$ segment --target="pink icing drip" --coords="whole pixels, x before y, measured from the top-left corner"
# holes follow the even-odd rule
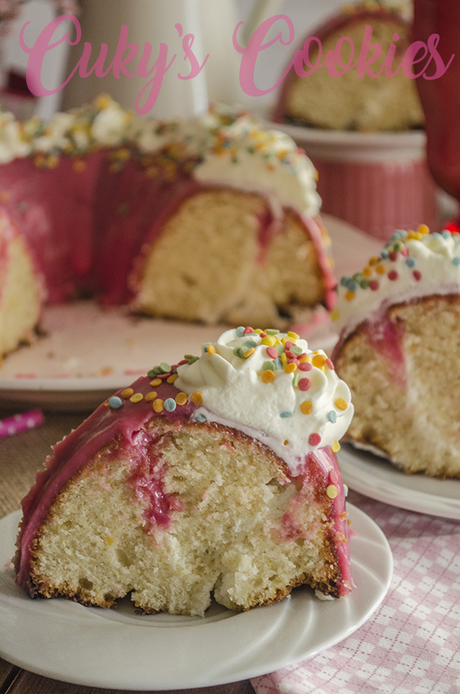
[[[49,303],[63,302],[81,292],[95,292],[105,304],[114,305],[128,302],[136,289],[146,253],[162,232],[165,222],[187,198],[201,191],[221,188],[197,182],[190,173],[183,170],[179,161],[173,182],[158,178],[150,178],[133,155],[116,174],[111,169],[113,164],[109,150],[98,150],[79,158],[61,155],[55,168],[37,168],[32,158],[17,159],[0,167],[0,190],[6,194],[3,206],[27,242],[36,265],[45,276]],[[326,287],[326,305],[330,306],[335,281],[321,237],[320,220],[298,216],[315,246]],[[278,230],[279,222],[274,220],[267,204],[267,211],[261,216],[259,228],[260,259],[261,263],[270,240]],[[84,171],[76,170],[76,163],[84,164]],[[183,162],[191,168],[194,162]]]
[[[158,525],[166,529],[170,526],[171,511],[181,511],[185,508],[182,503],[172,495],[165,492],[163,482],[163,476],[164,468],[161,455],[156,454],[152,448],[152,440],[144,431],[138,435],[136,444],[139,446],[140,462],[136,467],[136,473],[127,481],[135,493],[137,498],[146,506],[144,517],[147,522],[148,528],[153,528]]]
[[[286,532],[286,539],[292,539],[296,537],[303,537],[308,540],[304,529],[296,525],[291,514],[296,505],[304,503],[305,498],[308,498],[311,486],[318,489],[320,494],[325,493],[328,485],[333,484],[337,490],[337,495],[332,501],[332,516],[334,520],[331,538],[336,551],[341,573],[341,578],[339,588],[339,595],[347,595],[354,585],[351,572],[350,561],[349,542],[350,538],[347,520],[345,495],[337,457],[330,447],[323,447],[305,456],[304,463],[301,468],[301,472],[294,480],[302,479],[302,488],[299,493],[291,502],[290,507],[283,517],[282,522]]]
[[[18,544],[20,548],[15,557],[15,566],[18,584],[25,586],[27,582],[28,571],[30,564],[30,550],[31,544],[55,497],[65,486],[68,481],[102,448],[115,438],[119,438],[119,450],[124,457],[129,457],[138,465],[142,458],[143,450],[139,443],[138,434],[147,421],[159,415],[152,410],[152,403],[143,400],[137,404],[125,399],[121,408],[113,409],[102,404],[79,428],[72,432],[53,448],[53,456],[47,458],[45,464],[47,469],[37,474],[36,483],[22,502],[23,518]],[[170,413],[165,411],[161,414],[171,422],[188,418],[196,408],[189,402]],[[172,385],[164,382],[157,388],[158,396],[164,399],[177,395],[177,389]],[[132,386],[135,392],[146,394],[152,390],[148,376],[137,380]]]
[[[401,388],[405,388],[406,384],[406,366],[402,342],[404,334],[404,325],[391,320],[386,311],[382,315],[370,322],[365,322],[365,330],[370,343],[376,352],[380,354],[383,359],[391,363],[391,375],[393,382]]]

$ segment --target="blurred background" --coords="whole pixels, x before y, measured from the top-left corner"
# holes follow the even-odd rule
[[[267,91],[280,80],[296,49],[308,34],[347,4],[337,0],[0,0],[0,103],[21,119],[33,115],[49,120],[56,111],[79,106],[105,91],[126,108],[133,109],[140,92],[148,80],[139,76],[115,78],[112,72],[102,79],[92,75],[84,79],[76,73],[64,89],[48,96],[36,98],[27,93],[25,78],[28,56],[19,45],[19,31],[25,22],[30,22],[24,33],[25,43],[31,47],[40,33],[58,13],[72,13],[78,3],[83,36],[78,45],[70,47],[64,42],[46,54],[41,75],[43,85],[51,92],[63,83],[79,60],[85,40],[92,45],[91,66],[99,54],[101,43],[108,44],[107,66],[116,49],[122,23],[129,28],[128,43],[135,43],[142,49],[146,41],[153,46],[149,66],[157,58],[160,42],[168,44],[168,57],[177,54],[175,65],[165,75],[157,101],[149,115],[161,118],[199,115],[205,112],[209,103],[220,101],[242,105],[268,121],[273,121],[273,109],[279,95],[279,89],[254,98],[244,93],[239,82],[240,55],[232,45],[232,33],[238,22],[242,22],[237,39],[243,45],[263,20],[276,14],[286,14],[294,24],[295,38],[288,47],[277,41],[258,56],[255,72],[255,82],[258,88]],[[284,128],[307,152],[319,172],[318,188],[323,200],[323,211],[345,220],[375,236],[386,239],[396,227],[407,228],[424,221],[437,230],[442,221],[457,215],[457,203],[434,185],[425,162],[425,133],[421,130],[382,134],[339,131],[330,134],[309,128],[290,128],[287,124]],[[202,73],[190,80],[179,80],[177,74],[188,74],[191,65],[183,60],[182,40],[186,33],[194,34],[193,50],[200,64],[210,54]],[[367,0],[370,5],[385,4],[410,20],[412,13],[412,0]],[[288,26],[279,21],[267,36],[267,42],[281,30],[284,39],[288,39]],[[67,31],[74,37],[74,27],[65,21],[52,38],[59,39]],[[8,6],[17,16],[12,22],[5,21]],[[178,22],[184,30],[181,38],[175,26]],[[131,70],[140,62],[137,57],[127,69]],[[345,180],[348,195],[343,194]]]

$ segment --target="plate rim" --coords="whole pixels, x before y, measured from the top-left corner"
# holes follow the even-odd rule
[[[375,456],[370,452],[353,448],[352,444],[348,444],[347,448],[343,446],[337,455],[342,476],[344,483],[352,489],[372,499],[406,510],[445,518],[453,520],[460,520],[460,499],[433,494],[398,484],[398,478],[410,480],[411,476],[395,467],[389,460]],[[375,474],[371,469],[363,471],[353,460],[359,459],[357,453],[370,456],[370,460],[363,463],[370,466],[375,462],[382,463],[388,466],[385,477],[375,475],[375,486],[369,481]],[[448,479],[444,482],[455,481],[460,484],[460,480]],[[384,481],[384,486],[377,484]],[[384,469],[379,465],[379,470]]]
[[[111,678],[100,674],[89,678],[84,675],[74,676],[62,671],[57,672],[56,667],[48,663],[39,667],[23,656],[16,656],[1,644],[2,630],[0,625],[0,655],[13,664],[43,676],[84,686],[113,687],[124,690],[147,691],[170,690],[194,687],[214,686],[253,678],[279,669],[313,656],[338,643],[362,626],[380,606],[389,590],[393,572],[393,560],[389,543],[380,527],[364,511],[349,503],[347,507],[353,522],[364,529],[359,537],[365,545],[371,542],[379,550],[379,575],[374,575],[375,590],[371,602],[355,621],[346,625],[333,636],[326,639],[326,643],[310,646],[306,653],[299,658],[298,653],[292,658],[279,656],[277,660],[272,660],[252,666],[245,665],[233,675],[218,676],[210,680],[197,678],[192,681],[184,679],[184,672],[178,678],[175,673],[168,681],[144,681],[141,687],[133,681],[119,681],[116,675]],[[216,623],[229,624],[228,630],[232,631],[233,617],[240,617],[240,625],[245,618],[247,623],[257,621],[257,610],[264,610],[262,622],[270,624],[270,613],[275,621],[290,610],[291,619],[299,613],[302,602],[299,598],[295,604],[295,609],[291,607],[296,599],[286,598],[285,600],[268,607],[257,608],[245,613],[237,613],[230,618]],[[324,602],[317,599],[311,596],[304,599],[305,604],[311,603],[326,614],[335,605],[345,605],[345,612],[354,608],[356,613],[358,605],[352,602],[328,601]],[[5,527],[19,520],[21,511],[16,511],[0,520],[0,541]],[[370,573],[368,552],[361,549],[364,556],[360,557],[361,565],[355,555],[351,563],[365,572]],[[30,601],[30,606],[46,607],[47,601]],[[352,601],[357,589],[351,595],[341,600]],[[104,623],[119,624],[116,620],[104,619]],[[155,672],[149,672],[150,678],[155,679]],[[363,585],[363,599],[368,587]],[[4,599],[0,592],[0,609]],[[269,628],[270,639],[274,627]],[[25,605],[20,597],[20,602],[18,606]],[[29,602],[29,598],[24,595],[24,599]],[[82,608],[93,610],[98,608]],[[361,554],[359,550],[355,554]]]

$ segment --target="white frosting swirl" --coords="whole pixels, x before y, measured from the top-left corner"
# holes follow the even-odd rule
[[[284,206],[290,207],[312,218],[320,212],[321,199],[316,191],[316,171],[311,161],[289,136],[282,132],[257,128],[245,117],[230,126],[221,128],[215,134],[215,140],[202,163],[194,171],[194,177],[205,183],[233,186],[266,195],[270,200],[276,200]],[[274,209],[275,214],[279,217],[281,210]]]
[[[322,350],[313,352],[309,350],[307,342],[292,333],[270,336],[268,341],[263,332],[242,334],[243,328],[227,330],[216,342],[204,345],[201,357],[194,362],[178,367],[175,386],[189,395],[197,391],[202,394],[203,404],[195,413],[195,417],[235,425],[255,438],[267,443],[286,461],[294,473],[307,452],[331,445],[344,435],[352,419],[353,409],[349,388],[336,374],[330,361]],[[275,361],[269,347],[276,349],[282,355]],[[271,370],[272,376],[265,382],[263,374]],[[292,348],[297,351],[296,361],[291,360]],[[274,371],[265,367],[272,362]],[[264,344],[275,340],[275,346]]]
[[[422,225],[417,231],[397,231],[378,257],[371,258],[367,267],[352,277],[342,277],[338,290],[337,304],[332,316],[343,338],[347,336],[363,321],[369,319],[388,306],[434,294],[443,295],[460,293],[460,234],[445,230],[441,233],[429,234],[426,226]]]

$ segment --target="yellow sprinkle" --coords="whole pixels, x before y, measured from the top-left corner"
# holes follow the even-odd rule
[[[157,397],[157,393],[156,391],[152,391],[148,393],[147,393],[145,397],[145,399],[148,403],[149,402],[153,400]]]
[[[332,484],[326,488],[326,493],[329,498],[333,499],[337,497],[338,491],[336,486]]]
[[[313,358],[312,362],[313,366],[319,368],[323,367],[326,362],[327,358],[326,356],[322,355],[317,355]]]
[[[178,374],[173,374],[167,378],[167,383],[172,384],[177,380],[178,376]]]
[[[109,107],[112,101],[111,97],[107,94],[100,94],[96,99],[94,103],[96,108],[100,110],[105,109]]]
[[[385,274],[385,266],[383,265],[377,265],[375,268],[376,273],[381,274]]]
[[[122,391],[121,390],[120,396],[125,399],[129,398],[134,394],[134,390],[131,388],[127,388]]]
[[[162,381],[161,379],[157,378],[156,378],[151,381],[150,380],[150,385],[153,387],[160,385],[161,385]]]
[[[300,336],[296,333],[291,331],[288,331],[287,336],[292,339],[299,339]]]
[[[265,383],[270,383],[274,381],[275,377],[275,376],[274,372],[268,369],[262,373],[261,380]]]
[[[339,451],[341,447],[339,442],[338,441],[334,441],[331,447],[331,449],[333,452],[337,452]]]
[[[313,407],[311,402],[309,401],[305,401],[301,403],[300,408],[301,412],[306,415],[311,414]]]
[[[208,346],[207,344],[207,353],[211,355],[216,353],[216,349],[213,345],[209,344]]]
[[[153,410],[158,413],[162,412],[164,409],[164,402],[162,399],[158,398],[153,401]]]
[[[263,332],[262,329],[258,328],[254,329],[254,332],[258,334],[259,335]]]
[[[346,401],[342,398],[338,398],[335,403],[336,407],[341,410],[346,410],[348,406]]]
[[[104,405],[105,407],[109,407],[109,402],[105,402]]]
[[[339,311],[335,309],[331,313],[331,318],[333,321],[337,321],[339,319],[340,315]],[[305,359],[300,360],[303,361],[305,361]]]
[[[364,277],[369,277],[372,275],[373,271],[371,266],[368,266],[364,268],[363,273],[362,273]]]
[[[180,392],[175,398],[176,403],[181,406],[187,403],[188,397],[186,393],[182,392]]]
[[[355,293],[351,291],[348,291],[345,296],[345,299],[348,301],[352,301],[355,297]]]
[[[134,403],[137,403],[141,401],[144,397],[142,393],[136,393],[130,397],[130,401]]]
[[[425,224],[420,224],[417,230],[420,234],[424,235],[429,234],[429,227]]]
[[[301,357],[299,360],[300,364],[301,363],[307,362],[310,363],[312,362],[312,358],[308,355],[304,356],[306,357]]]
[[[273,336],[267,336],[263,338],[262,337],[261,343],[262,345],[267,346],[275,346],[275,345],[277,342],[276,338]]]
[[[287,356],[284,352],[280,355],[280,359],[282,363],[283,367],[284,368],[287,364]]]
[[[244,358],[248,358],[253,354],[255,353],[255,348],[251,347],[251,348],[247,350],[244,354]]]
[[[297,366],[296,364],[291,362],[292,363],[288,363],[284,368],[285,373],[289,374],[292,373],[297,370]]]
[[[197,391],[194,391],[190,397],[191,401],[197,406],[201,406],[203,403],[203,396],[201,392]]]
[[[376,265],[380,262],[380,258],[378,257],[371,257],[369,261],[369,265],[372,266]]]
[[[285,439],[283,443],[285,446],[289,444],[289,442],[286,438],[286,441]]]
[[[76,160],[75,162],[74,160],[73,167],[74,171],[78,172],[78,173],[83,171],[86,169],[87,165],[85,161],[81,160]]]

